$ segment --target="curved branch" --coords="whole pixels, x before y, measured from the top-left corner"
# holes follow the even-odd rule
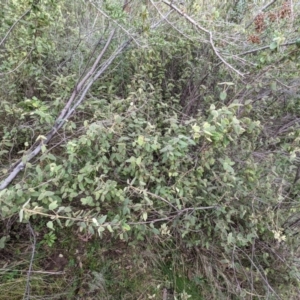
[[[18,23],[30,12],[32,8],[29,9],[17,20],[15,22],[10,28],[2,40],[1,39],[0,46],[4,43],[4,42],[13,29],[17,24]]]
[[[263,6],[259,11],[262,12],[268,8],[270,6],[278,0],[272,0],[272,1]],[[246,25],[245,29],[248,29],[254,21],[256,19],[254,19]]]
[[[22,66],[28,58],[34,49],[35,48],[31,48],[31,49],[24,59],[23,59],[19,65],[12,70],[9,71],[4,73],[0,73],[0,76],[2,76],[10,74],[14,72]]]
[[[242,77],[245,75],[235,68],[224,59],[217,49],[214,43],[213,33],[204,27],[200,25],[192,18],[184,12],[182,11],[172,3],[164,0],[162,2],[164,3],[173,9],[179,14],[196,27],[205,33],[209,35],[209,41],[212,48],[217,57],[230,69]]]

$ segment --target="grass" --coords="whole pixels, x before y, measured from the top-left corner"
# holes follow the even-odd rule
[[[249,271],[249,263],[241,261],[240,266],[233,272],[229,264],[223,260],[223,254],[215,247],[208,249],[199,247],[185,248],[174,239],[168,238],[164,240],[160,237],[149,237],[143,241],[135,241],[125,242],[118,239],[113,239],[108,235],[103,238],[82,236],[73,228],[65,228],[55,232],[57,238],[52,245],[45,243],[44,237],[48,230],[40,222],[39,226],[35,226],[35,231],[38,235],[30,282],[30,299],[54,299],[65,300],[80,299],[127,300],[144,300],[153,299],[166,300],[239,299],[236,292],[237,287],[242,288],[243,282],[238,278]],[[10,238],[6,244],[4,249],[0,249],[0,300],[9,299],[13,300],[24,299],[32,247],[26,224],[22,224],[10,232]],[[287,291],[281,295],[283,299],[298,299],[296,292],[298,283],[295,283],[295,291]],[[257,299],[245,290],[245,296],[241,299]],[[256,289],[256,295],[264,295],[263,290]],[[255,276],[255,270],[248,276]],[[22,232],[16,236],[14,232]]]
[[[187,269],[179,251],[174,251],[173,246],[155,243],[151,240],[127,243],[119,240],[113,240],[109,237],[104,238],[92,237],[86,241],[82,241],[73,229],[65,229],[55,233],[57,238],[50,247],[44,240],[45,231],[40,223],[40,227],[35,228],[39,233],[30,281],[30,299],[122,299],[126,300],[163,299],[164,287],[168,292],[168,299],[187,299],[185,295],[190,295],[189,299],[200,299],[200,284],[193,278],[188,276]],[[23,299],[25,290],[32,249],[28,234],[24,234],[10,240],[4,249],[0,250],[2,264],[0,284],[0,300],[9,299],[14,300]],[[63,257],[62,263],[58,258],[62,253]],[[5,257],[9,257],[9,262],[5,264]]]

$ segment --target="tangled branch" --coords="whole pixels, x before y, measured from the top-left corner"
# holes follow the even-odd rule
[[[214,38],[213,33],[204,27],[199,24],[192,18],[184,12],[177,7],[172,3],[168,1],[163,0],[163,4],[164,3],[173,9],[179,14],[184,17],[187,21],[194,25],[196,28],[202,31],[208,35],[209,37],[209,41],[212,48],[217,57],[231,70],[235,72],[237,74],[242,77],[245,75],[235,68],[225,60],[219,52],[214,43]]]
[[[115,30],[113,30],[110,35],[104,47],[91,68],[80,82],[76,85],[70,98],[63,109],[61,113],[56,120],[54,125],[50,131],[46,135],[46,139],[39,139],[30,149],[27,154],[17,161],[11,169],[10,173],[7,178],[2,181],[0,185],[0,190],[5,189],[13,180],[24,168],[26,164],[39,154],[42,149],[42,147],[48,144],[58,131],[72,115],[75,111],[78,106],[82,103],[87,93],[91,87],[94,82],[101,76],[119,54],[125,49],[127,45],[130,40],[120,46],[100,68],[100,70],[95,74],[96,69],[111,43],[113,37],[115,33]],[[76,100],[79,96],[79,98],[76,102]]]

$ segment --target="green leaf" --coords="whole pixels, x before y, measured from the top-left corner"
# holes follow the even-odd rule
[[[81,203],[84,205],[94,206],[94,202],[92,197],[91,196],[87,196],[89,197],[81,198]]]
[[[271,50],[275,50],[278,46],[278,43],[276,42],[272,42],[269,47],[270,47]]]
[[[57,201],[53,201],[53,202],[49,204],[49,210],[53,210],[57,208],[58,206]]]
[[[105,230],[106,229],[102,226],[101,226],[97,229],[99,234]]]
[[[142,146],[144,144],[145,138],[144,136],[139,136],[137,141],[139,146]]]
[[[135,163],[136,162],[136,158],[132,156],[130,158],[126,160],[126,162]]]
[[[79,174],[77,178],[78,180],[78,182],[82,182],[82,181],[84,177],[84,175],[83,174]]]
[[[174,150],[174,148],[170,145],[168,145],[166,146],[160,150],[161,153],[168,152],[170,152]]]
[[[109,232],[113,233],[113,229],[112,229],[111,225],[107,225],[107,228]]]
[[[140,156],[136,159],[136,163],[139,167],[141,164],[142,157]]]
[[[146,221],[148,216],[147,212],[143,212],[143,215],[142,216],[144,221]]]
[[[224,91],[223,90],[220,94],[220,98],[223,102],[227,97],[227,93]]]
[[[41,148],[41,152],[44,153],[47,151],[46,145],[44,144],[42,144]]]
[[[38,200],[41,200],[47,197],[53,196],[54,194],[54,192],[50,191],[42,191],[38,198]]]
[[[0,249],[4,249],[5,247],[5,243],[7,239],[6,235],[5,237],[4,235],[2,238],[1,236],[0,243]]]
[[[53,222],[52,221],[48,221],[47,223],[47,227],[52,230],[54,229],[53,224]]]
[[[107,217],[107,215],[102,216],[99,220],[98,218],[98,221],[99,225],[102,225],[105,221]]]
[[[122,227],[123,230],[126,231],[130,231],[131,229],[131,227],[127,224],[123,224]]]

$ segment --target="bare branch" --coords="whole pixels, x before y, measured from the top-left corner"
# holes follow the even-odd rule
[[[214,52],[221,61],[230,69],[242,77],[245,75],[241,73],[241,72],[236,69],[225,60],[221,55],[217,49],[214,43],[213,33],[204,27],[200,25],[192,18],[184,12],[182,11],[172,3],[164,0],[162,2],[164,3],[175,10],[176,12],[182,16],[197,28],[209,35],[209,40]]]
[[[239,247],[237,247],[248,259],[251,263],[251,264],[257,271],[261,278],[265,283],[267,287],[268,287],[270,291],[272,291],[274,295],[277,299],[281,299],[281,298],[272,287],[269,283],[267,277],[265,277],[264,273],[261,269],[261,266],[256,264],[255,263],[249,255]]]
[[[90,4],[93,6],[104,16],[115,24],[131,38],[132,38],[135,43],[139,46],[139,43],[138,42],[128,30],[121,25],[115,20],[113,19],[97,6],[91,1],[90,0]]]
[[[32,227],[30,222],[28,222],[29,232],[30,230],[30,235],[32,242],[32,252],[29,267],[27,275],[26,288],[25,293],[23,299],[25,300],[25,299],[29,300],[30,298],[30,279],[32,271],[32,267],[35,254],[36,242],[36,236],[34,231]]]
[[[192,41],[192,39],[185,34],[185,33],[180,30],[175,26],[168,20],[168,16],[172,13],[173,9],[172,9],[165,14],[167,15],[163,15],[159,8],[157,6],[154,2],[153,0],[150,0],[152,5],[153,5],[159,14],[159,15],[163,18],[157,22],[156,26],[162,22],[164,21],[170,25],[173,29],[177,31],[183,36],[187,39]]]
[[[114,29],[109,37],[107,42],[105,46],[98,57],[88,73],[86,75],[74,89],[74,90],[68,102],[67,103],[59,116],[56,121],[58,124],[64,119],[67,112],[69,110],[72,103],[78,94],[82,89],[87,80],[92,76],[97,66],[97,65],[103,56],[107,49],[115,33],[115,31]],[[59,129],[61,127],[60,125]]]
[[[272,0],[272,1],[263,6],[259,11],[259,12],[263,12],[264,11],[270,6],[278,0]],[[245,29],[248,29],[254,21],[254,19],[246,25]]]
[[[12,70],[4,73],[0,73],[0,76],[2,76],[10,74],[14,72],[22,66],[30,55],[34,49],[33,47],[26,56],[17,67],[16,67]]]
[[[4,43],[4,42],[13,29],[17,24],[19,22],[31,11],[31,8],[29,9],[17,20],[15,22],[10,28],[2,40],[1,39],[0,46]]]
[[[1,182],[0,186],[0,190],[5,189],[19,173],[19,172],[23,170],[27,162],[28,162],[33,158],[41,152],[42,146],[48,144],[53,137],[57,132],[64,124],[69,117],[73,114],[75,110],[83,101],[86,94],[92,85],[99,77],[108,67],[119,54],[124,50],[127,45],[129,41],[123,43],[115,53],[106,61],[98,72],[94,76],[93,74],[99,62],[103,56],[107,49],[110,44],[116,30],[113,30],[109,37],[105,46],[96,60],[91,69],[88,73],[82,80],[75,88],[69,100],[65,106],[61,113],[57,119],[53,127],[46,136],[46,140],[36,142],[27,153],[27,154],[17,161],[12,168],[12,170],[6,179]],[[72,104],[76,98],[81,92],[82,94],[78,101],[71,107]],[[83,86],[84,86],[89,79],[90,81],[82,92]]]
[[[143,193],[144,192],[150,196],[151,196],[164,202],[173,208],[178,212],[179,211],[171,202],[164,198],[158,195],[152,193],[146,190],[142,190],[134,187],[133,186],[129,186],[129,188],[139,193]]]
[[[238,55],[238,56],[242,56],[257,52],[268,49],[270,50],[270,46],[268,45],[266,46],[265,46],[258,48],[246,51],[239,54]],[[279,45],[279,47],[288,46],[293,45],[297,43],[297,41],[291,41],[293,42],[289,42]]]
[[[57,132],[65,123],[75,111],[78,106],[82,103],[87,93],[91,87],[94,82],[103,74],[112,63],[127,47],[133,40],[133,37],[131,37],[126,41],[100,66],[98,71],[96,71],[97,66],[102,58],[107,49],[110,44],[115,33],[115,28],[110,35],[107,41],[105,46],[98,57],[88,73],[85,76],[78,84],[76,84],[72,94],[69,100],[56,120],[54,125],[52,129],[48,132],[46,136],[46,140],[41,141],[37,141],[22,158],[17,161],[12,167],[10,173],[6,179],[1,182],[0,186],[0,190],[5,189],[19,173],[21,171],[25,168],[26,163],[39,154],[43,146],[44,145],[48,144],[53,137]],[[73,101],[80,95],[79,99],[72,105]],[[155,26],[151,27],[154,28]]]

